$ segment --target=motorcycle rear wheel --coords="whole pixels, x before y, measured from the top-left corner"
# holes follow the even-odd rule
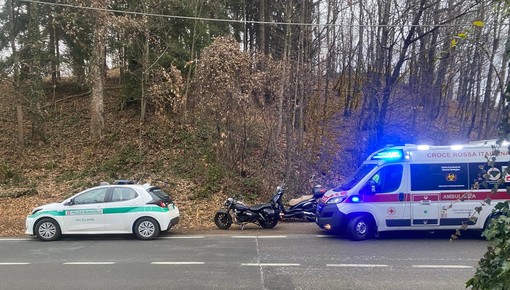
[[[232,222],[232,218],[230,214],[229,213],[221,212],[217,212],[214,218],[214,221],[216,225],[219,229],[225,230],[229,228],[231,226]]]
[[[277,225],[278,221],[278,216],[275,216],[274,218],[267,220],[260,219],[259,222],[260,225],[264,228],[273,228]]]

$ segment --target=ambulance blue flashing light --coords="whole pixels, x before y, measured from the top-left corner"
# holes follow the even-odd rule
[[[360,196],[352,196],[351,200],[353,203],[357,203],[361,201],[359,197]]]
[[[389,149],[376,153],[372,158],[372,160],[401,160],[405,158],[403,150],[399,149]]]

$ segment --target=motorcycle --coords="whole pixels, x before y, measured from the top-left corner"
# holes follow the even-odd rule
[[[312,190],[312,195],[304,195],[298,198],[292,199],[289,202],[289,207],[287,208],[282,204],[281,199],[279,203],[280,207],[280,215],[282,219],[289,218],[295,218],[304,219],[310,222],[315,221],[316,216],[316,212],[318,201],[325,193],[328,190],[320,185],[316,185]],[[284,192],[284,186],[280,186],[277,191],[281,191],[282,196]]]
[[[243,197],[239,195],[227,198],[227,199],[224,203],[223,208],[217,211],[214,218],[214,221],[217,227],[224,230],[229,229],[233,222],[241,226],[242,230],[247,223],[254,223],[266,228],[272,228],[277,225],[279,218],[279,207],[281,196],[277,192],[271,199],[270,203],[262,204],[249,207],[239,200]]]

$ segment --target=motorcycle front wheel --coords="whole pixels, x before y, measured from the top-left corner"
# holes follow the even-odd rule
[[[275,216],[274,218],[266,220],[262,219],[259,220],[259,224],[264,228],[273,228],[277,225],[278,221],[278,216]]]
[[[214,218],[214,221],[216,225],[219,229],[225,230],[229,228],[230,227],[232,223],[232,219],[231,215],[227,212],[217,212]]]

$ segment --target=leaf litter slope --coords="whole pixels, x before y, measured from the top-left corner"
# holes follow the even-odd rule
[[[140,148],[139,114],[136,107],[119,110],[120,90],[110,89],[105,97],[105,121],[106,127],[104,140],[97,142],[89,141],[89,95],[77,90],[71,85],[61,85],[55,97],[49,97],[43,102],[44,138],[37,137],[32,131],[32,125],[25,111],[24,122],[26,145],[22,150],[17,144],[17,128],[14,93],[0,94],[0,102],[5,105],[0,106],[0,154],[2,158],[0,166],[0,236],[20,236],[24,234],[26,217],[34,207],[47,203],[60,201],[73,194],[98,184],[103,181],[111,182],[116,179],[134,179],[142,183],[148,182],[162,187],[171,195],[181,212],[181,222],[176,226],[176,230],[186,231],[210,229],[214,227],[212,219],[214,212],[221,204],[225,196],[219,193],[206,200],[192,198],[196,185],[188,179],[176,176],[172,171],[172,163],[177,155],[184,154],[165,142],[175,124],[163,119],[148,119],[141,132],[143,142]],[[2,91],[9,92],[9,85],[2,84]],[[143,154],[143,159],[139,158],[139,152]]]

